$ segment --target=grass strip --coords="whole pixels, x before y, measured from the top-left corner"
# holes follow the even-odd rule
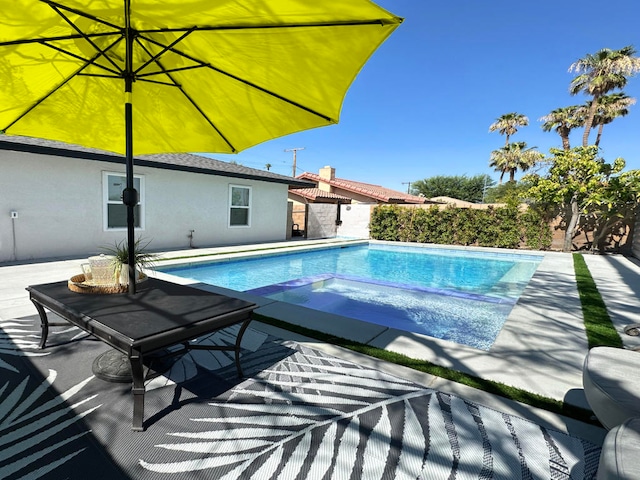
[[[580,299],[582,307],[583,315],[588,342],[590,348],[598,346],[607,346],[619,348],[623,348],[623,343],[611,320],[603,300],[592,277],[582,254],[573,253],[575,275]]]
[[[264,323],[360,353],[389,362],[469,386],[477,389],[554,413],[563,415],[587,423],[600,426],[597,420],[595,420],[591,411],[520,389],[497,382],[483,379],[473,375],[464,373],[423,360],[416,359],[400,354],[321,332],[296,325],[259,314],[254,314],[255,319]]]

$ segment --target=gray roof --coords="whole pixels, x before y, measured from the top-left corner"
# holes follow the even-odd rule
[[[200,155],[188,153],[167,153],[163,154],[144,155],[136,156],[134,160],[135,165],[156,168],[184,171],[205,174],[286,184],[293,187],[306,187],[315,186],[314,183],[287,176],[247,167],[237,164],[225,162]],[[60,156],[64,157],[124,164],[125,160],[123,156],[112,152],[49,140],[29,137],[0,135],[0,150],[22,151],[36,154]]]

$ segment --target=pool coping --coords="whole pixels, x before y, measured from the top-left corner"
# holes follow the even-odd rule
[[[233,296],[255,303],[259,306],[256,313],[302,327],[366,344],[376,346],[379,338],[400,337],[405,334],[414,337],[420,343],[431,340],[443,342],[448,346],[457,346],[476,349],[472,347],[466,347],[457,343],[417,333],[400,330],[332,313],[323,312],[305,307],[263,297],[250,292],[242,292],[187,279],[156,270],[152,274],[160,279],[197,287],[207,291]],[[513,255],[539,258],[545,258],[543,253],[510,249],[429,244],[406,243],[387,241],[356,239],[337,240],[324,244],[299,245],[275,249],[262,249],[258,251],[234,252],[220,254],[212,258],[204,256],[190,259],[173,259],[163,262],[161,267],[193,266],[206,264],[272,256],[310,251],[342,248],[346,246],[369,245],[369,244],[407,247],[419,249],[436,249],[446,251],[461,251],[485,253],[493,253],[497,256]]]

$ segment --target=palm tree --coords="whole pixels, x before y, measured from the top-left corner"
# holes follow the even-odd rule
[[[612,122],[615,118],[625,116],[629,113],[627,106],[628,107],[636,103],[636,99],[628,96],[622,92],[606,95],[599,98],[597,110],[593,122],[593,126],[599,126],[595,144],[597,146],[599,146],[600,141],[604,125]],[[591,102],[587,102],[586,108],[591,108]]]
[[[494,123],[490,125],[489,130],[491,132],[498,130],[501,135],[506,135],[505,147],[509,146],[509,140],[511,135],[515,134],[520,126],[527,126],[529,123],[529,119],[525,115],[514,112],[501,115]]]
[[[269,169],[273,166],[269,163],[266,163],[265,166],[266,170],[269,171],[271,170]]]
[[[544,158],[544,154],[535,150],[536,147],[527,148],[526,142],[514,142],[492,152],[490,159],[490,166],[501,172],[499,182],[501,185],[505,173],[509,172],[510,177],[509,182],[515,182],[515,174],[517,170],[526,171]]]
[[[574,105],[566,107],[559,108],[552,111],[547,115],[540,118],[539,120],[544,122],[542,126],[543,131],[548,132],[554,128],[561,138],[564,150],[570,150],[569,134],[573,128],[583,126],[584,122],[584,116],[585,110],[583,106]]]
[[[592,96],[591,105],[585,119],[583,139],[583,147],[587,147],[589,135],[598,106],[598,99],[616,88],[624,88],[627,82],[627,77],[631,76],[640,71],[640,58],[634,56],[636,50],[631,46],[627,46],[619,50],[613,50],[606,48],[600,50],[593,55],[589,54],[573,63],[568,70],[580,74],[572,80],[569,89],[571,94],[582,92]]]

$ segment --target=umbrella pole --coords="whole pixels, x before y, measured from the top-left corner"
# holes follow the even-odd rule
[[[130,294],[136,294],[135,251],[135,220],[134,216],[135,212],[134,208],[138,201],[138,193],[134,187],[133,176],[132,115],[131,90],[130,83],[132,82],[127,81],[129,90],[126,91],[125,112],[126,146],[126,188],[123,193],[123,201],[127,207],[127,233],[128,255],[128,271],[129,285],[128,290]]]
[[[127,233],[128,255],[128,273],[129,283],[128,290],[130,294],[136,294],[135,235],[135,229],[134,208],[138,203],[138,193],[134,188],[133,165],[133,125],[132,102],[133,68],[132,52],[133,50],[133,37],[130,22],[130,0],[125,1],[125,34],[126,52],[124,77],[125,83],[125,126],[126,150],[125,154],[126,168],[126,188],[123,193],[123,202],[127,207]]]

